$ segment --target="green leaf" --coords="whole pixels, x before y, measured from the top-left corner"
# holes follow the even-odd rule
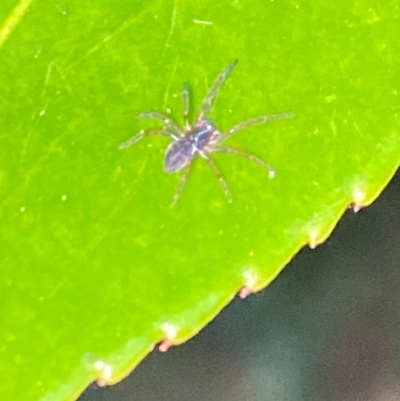
[[[338,1],[333,4],[284,1],[157,2],[123,1],[19,1],[2,1],[0,37],[0,110],[1,143],[0,180],[2,198],[0,240],[2,343],[0,349],[1,399],[36,400],[72,400],[93,380],[111,384],[130,372],[156,343],[166,338],[177,345],[194,335],[222,309],[243,286],[254,292],[270,283],[299,249],[307,243],[315,245],[325,240],[349,204],[367,205],[376,198],[399,165],[399,44],[397,39],[399,6],[388,3]],[[231,137],[226,143],[253,152],[274,167],[278,175],[272,181],[261,167],[244,158],[221,154],[214,155],[232,192],[233,202],[228,203],[213,172],[203,160],[197,160],[177,205],[169,206],[180,176],[164,173],[162,165],[168,138],[151,136],[123,152],[117,147],[142,129],[157,126],[157,122],[138,119],[136,113],[152,109],[168,113],[182,125],[181,87],[186,80],[192,84],[194,116],[198,115],[202,99],[222,69],[237,57],[240,61],[220,93],[211,114],[221,131],[254,116],[292,111],[297,117],[250,128]]]

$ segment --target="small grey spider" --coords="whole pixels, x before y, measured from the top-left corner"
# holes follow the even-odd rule
[[[225,132],[220,132],[213,121],[207,115],[212,106],[213,102],[220,90],[222,85],[239,60],[235,60],[221,72],[204,100],[199,116],[194,124],[189,123],[189,93],[188,84],[184,83],[182,92],[183,102],[183,114],[185,126],[181,128],[168,116],[156,111],[141,112],[138,116],[145,118],[153,118],[161,120],[165,126],[161,129],[143,130],[127,141],[121,144],[118,148],[123,149],[136,143],[145,136],[152,135],[165,135],[173,140],[166,150],[164,164],[164,171],[168,173],[176,172],[183,169],[183,173],[177,189],[173,197],[171,205],[176,203],[187,180],[192,163],[198,154],[205,159],[216,175],[229,202],[233,201],[226,181],[212,158],[211,153],[217,152],[241,155],[265,168],[268,172],[271,179],[276,175],[272,167],[256,156],[238,148],[221,146],[221,143],[235,133],[255,124],[292,117],[294,113],[288,112],[281,114],[274,114],[253,118],[237,124]]]

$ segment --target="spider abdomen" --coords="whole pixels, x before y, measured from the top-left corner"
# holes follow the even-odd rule
[[[184,137],[186,138],[179,139],[171,143],[167,149],[164,164],[164,170],[169,173],[177,172],[190,163],[196,150],[196,148],[193,143],[191,139]]]

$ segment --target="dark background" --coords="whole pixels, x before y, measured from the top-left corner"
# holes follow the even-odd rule
[[[268,288],[243,300],[237,298],[211,323],[194,338],[185,344],[171,348],[166,354],[155,350],[124,380],[115,386],[100,388],[93,383],[81,397],[79,401],[134,400],[158,400],[191,401],[204,400],[257,401],[261,400],[286,401],[355,401],[400,401],[400,238],[400,174],[398,173],[377,201],[357,214],[348,210],[329,239],[315,250],[304,248]]]

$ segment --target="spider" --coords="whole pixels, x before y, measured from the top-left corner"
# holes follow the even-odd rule
[[[271,179],[276,175],[274,169],[256,156],[238,148],[223,146],[221,143],[240,130],[256,124],[293,117],[294,113],[288,112],[281,114],[273,114],[254,118],[238,123],[226,132],[221,132],[207,115],[224,82],[239,60],[235,60],[220,73],[211,89],[203,101],[200,113],[193,125],[189,121],[189,85],[185,83],[182,90],[184,127],[180,127],[168,116],[156,111],[141,112],[138,116],[144,118],[153,118],[163,121],[164,127],[160,129],[143,130],[118,147],[124,149],[136,143],[144,137],[150,135],[164,135],[169,137],[172,141],[165,151],[164,170],[167,174],[184,170],[172,200],[171,206],[177,202],[187,180],[192,163],[198,155],[205,159],[218,179],[228,201],[233,202],[228,185],[210,154],[216,152],[233,154],[242,156],[256,163],[267,170]]]

